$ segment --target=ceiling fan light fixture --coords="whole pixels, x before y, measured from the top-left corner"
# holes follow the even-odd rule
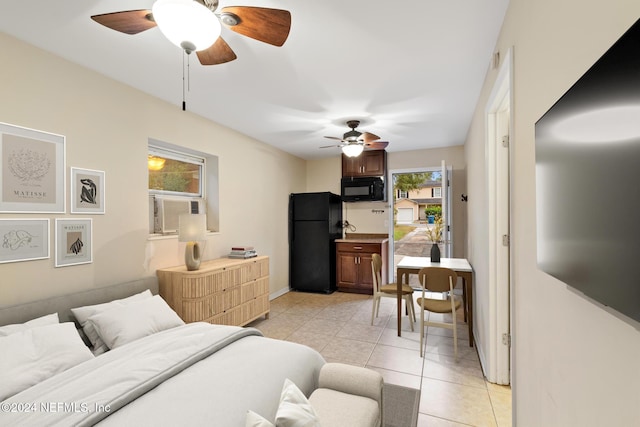
[[[174,44],[182,48],[189,54],[194,51],[198,51],[206,49],[213,45],[221,33],[221,24],[213,12],[202,4],[192,0],[157,0],[152,7],[153,17],[164,36]]]
[[[360,155],[363,151],[364,149],[364,145],[362,144],[356,143],[352,143],[346,145],[342,147],[342,152],[348,157],[356,157]]]

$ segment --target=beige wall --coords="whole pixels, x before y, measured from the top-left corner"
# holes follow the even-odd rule
[[[593,63],[601,56],[640,15],[640,2],[627,0],[566,0],[559,2],[552,0],[512,0],[497,48],[504,55],[509,47],[514,47],[514,102],[512,106],[515,122],[512,132],[512,205],[514,302],[512,332],[514,346],[513,393],[515,424],[520,427],[535,426],[623,426],[640,425],[640,323],[621,320],[618,316],[570,289],[564,284],[540,271],[536,266],[536,248],[534,124]],[[485,108],[497,71],[489,71],[465,146],[468,171],[469,211],[480,214],[469,215],[469,256],[474,266],[478,293],[487,292],[487,220],[480,213],[489,211],[486,203],[485,136]],[[491,307],[479,304],[476,319],[486,319]]]
[[[220,233],[209,237],[205,248],[205,259],[224,256],[234,244],[254,245],[259,253],[270,256],[271,292],[276,293],[288,287],[288,250],[287,231],[288,193],[306,191],[305,161],[180,109],[178,100],[173,104],[166,103],[0,33],[0,50],[2,58],[0,121],[66,136],[67,186],[69,166],[106,171],[106,215],[70,215],[67,200],[67,214],[0,214],[0,218],[50,218],[53,226],[54,218],[93,217],[93,263],[54,269],[53,230],[50,259],[16,263],[0,264],[0,307],[155,275],[155,268],[183,264],[184,244],[174,239],[148,241],[148,211],[146,162],[148,137],[219,156]]]

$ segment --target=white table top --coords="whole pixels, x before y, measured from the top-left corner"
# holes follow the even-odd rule
[[[432,263],[429,257],[414,257],[406,256],[397,264],[397,268],[406,268],[417,269],[434,266],[435,267],[445,267],[457,271],[471,272],[473,271],[471,266],[467,259],[459,258],[441,258],[440,263]]]

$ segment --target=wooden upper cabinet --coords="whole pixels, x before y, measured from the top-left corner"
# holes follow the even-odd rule
[[[343,154],[342,155],[342,177],[349,177],[382,176],[386,174],[386,150],[371,150],[369,151],[363,151],[358,157],[349,157]]]

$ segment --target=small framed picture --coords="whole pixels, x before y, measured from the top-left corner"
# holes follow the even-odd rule
[[[92,219],[55,219],[55,267],[61,267],[73,265],[91,263],[92,261]]]
[[[96,170],[76,168],[71,168],[71,213],[92,214],[105,214],[105,172]]]
[[[54,213],[65,213],[65,140],[64,136],[21,127],[0,122],[0,212],[23,213],[39,212]]]
[[[0,249],[0,263],[4,263],[35,260],[40,259],[46,259],[50,257],[50,233],[49,229],[50,223],[50,219],[0,219],[0,238],[1,242]]]

